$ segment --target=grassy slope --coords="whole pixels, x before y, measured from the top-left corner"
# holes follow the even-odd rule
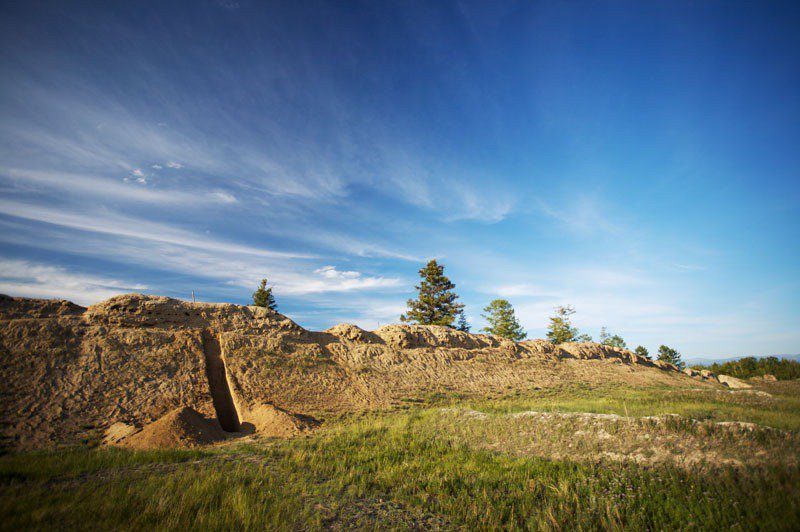
[[[18,529],[22,527],[85,528],[88,524],[103,528],[267,528],[318,527],[415,528],[550,528],[583,529],[614,528],[652,529],[731,528],[795,529],[800,521],[800,470],[778,464],[744,468],[681,468],[665,464],[652,466],[618,463],[583,463],[486,451],[455,438],[455,427],[443,424],[439,409],[421,405],[404,412],[339,420],[312,438],[234,445],[202,451],[131,452],[112,449],[77,449],[45,453],[10,455],[0,458],[0,529]],[[592,411],[633,415],[674,413],[767,423],[797,431],[800,421],[796,390],[784,388],[768,402],[758,394],[673,393],[669,390],[598,390],[570,389],[486,403],[455,406],[501,412],[536,410]]]
[[[781,429],[800,430],[800,380],[787,383],[769,383],[750,390],[657,388],[639,389],[615,387],[603,388],[571,387],[564,389],[540,390],[526,397],[513,397],[490,401],[471,401],[467,403],[471,408],[490,413],[511,413],[529,410],[574,412],[612,413],[627,416],[642,416],[674,414],[701,420],[750,422]]]

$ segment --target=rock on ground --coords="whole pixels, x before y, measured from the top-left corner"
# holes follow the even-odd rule
[[[733,389],[745,389],[753,387],[746,382],[737,378],[731,376],[725,375],[718,375],[719,382]]]

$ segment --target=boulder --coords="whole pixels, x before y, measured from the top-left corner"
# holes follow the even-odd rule
[[[719,382],[733,389],[743,389],[752,388],[752,386],[744,381],[734,377],[726,375],[719,375],[718,378]]]
[[[700,375],[704,380],[708,380],[719,381],[717,375],[709,370],[700,370]]]
[[[675,365],[671,363],[661,360],[656,360],[652,362],[655,366],[660,368],[664,370],[673,371],[680,371],[679,368]]]

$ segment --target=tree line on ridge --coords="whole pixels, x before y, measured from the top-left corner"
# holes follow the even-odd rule
[[[470,333],[471,328],[464,312],[464,304],[457,301],[459,297],[454,290],[456,285],[444,274],[444,266],[432,258],[419,272],[421,282],[414,287],[418,292],[417,298],[407,300],[407,311],[400,316],[400,322],[424,325],[439,325]],[[482,316],[489,324],[480,331],[483,333],[516,341],[521,341],[527,338],[527,334],[516,317],[514,309],[507,299],[493,299],[483,310]],[[548,340],[556,344],[568,342],[593,342],[592,336],[581,332],[571,324],[571,317],[576,311],[571,305],[556,307],[554,315],[550,317],[546,336]],[[263,278],[258,288],[253,294],[253,305],[277,311],[277,305],[271,287],[267,287],[268,280]],[[683,370],[684,364],[678,351],[665,345],[660,345],[657,359],[669,362]],[[612,347],[627,348],[626,342],[620,335],[608,333],[605,327],[601,327],[598,343]],[[646,348],[640,345],[633,350],[637,354],[651,360],[652,356]]]

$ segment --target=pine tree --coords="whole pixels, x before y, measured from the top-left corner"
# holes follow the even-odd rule
[[[649,360],[653,360],[648,350],[644,347],[640,345],[639,344],[634,351],[637,355],[641,356]]]
[[[608,335],[606,327],[602,327],[600,334],[600,343],[607,346],[625,348],[627,347],[626,343],[622,337],[618,335]]]
[[[614,347],[623,348],[623,349],[627,348],[627,344],[621,336],[615,334],[610,337],[607,345]]]
[[[267,279],[262,279],[258,289],[252,294],[254,306],[264,307],[277,312],[277,305],[274,297],[272,293],[272,287],[267,287]]]
[[[483,311],[487,313],[481,315],[489,322],[489,326],[482,329],[482,332],[516,341],[520,341],[526,338],[527,335],[515,317],[515,313],[513,307],[507,300],[501,299],[495,299]]]
[[[466,317],[463,311],[460,311],[457,323],[456,329],[460,331],[469,333],[471,328],[469,324],[466,319]]]
[[[577,329],[571,325],[570,318],[575,312],[574,308],[570,306],[561,306],[556,308],[556,315],[550,318],[550,324],[548,328],[547,339],[556,344],[575,341],[580,337]]]
[[[685,366],[684,362],[682,361],[680,353],[676,350],[664,345],[659,346],[658,360],[667,362],[673,364],[682,370]]]
[[[419,291],[418,299],[408,299],[408,311],[400,317],[401,321],[427,325],[444,325],[452,328],[456,318],[463,308],[463,304],[457,303],[458,296],[452,291],[456,286],[444,274],[444,265],[439,265],[434,258],[423,268],[418,271],[423,281],[414,287]]]

